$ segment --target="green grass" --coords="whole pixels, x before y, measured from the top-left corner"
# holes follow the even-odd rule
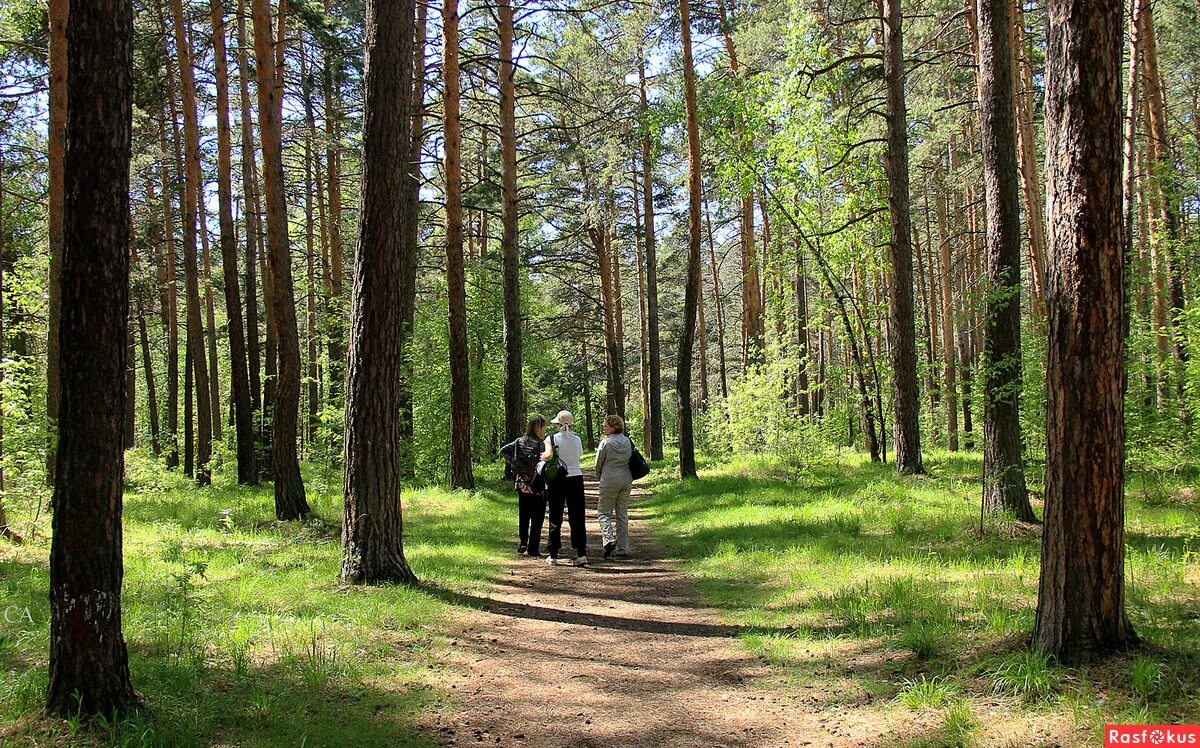
[[[0,609],[28,609],[32,621],[0,622],[0,745],[57,743],[131,746],[236,744],[241,746],[344,745],[349,735],[358,746],[434,745],[413,727],[419,711],[437,706],[443,698],[436,666],[446,628],[458,613],[438,591],[479,593],[506,562],[511,510],[507,491],[452,492],[432,489],[404,493],[406,554],[423,587],[346,588],[339,585],[341,489],[340,474],[306,467],[306,483],[315,518],[303,523],[276,523],[271,488],[247,489],[233,485],[228,470],[219,472],[211,489],[196,489],[182,476],[165,471],[143,455],[132,455],[125,504],[125,575],[123,615],[133,681],[146,706],[139,715],[116,721],[49,720],[41,714],[48,646],[48,518],[43,511],[37,535],[23,548],[0,545]],[[9,515],[24,533],[32,515]]]
[[[947,708],[945,731],[925,742],[940,745],[1011,742],[1013,725],[1033,725],[1064,745],[1090,741],[1107,719],[1140,715],[1162,721],[1195,722],[1200,712],[1200,506],[1186,487],[1192,474],[1182,470],[1174,487],[1156,481],[1152,495],[1143,495],[1141,478],[1132,475],[1127,503],[1127,605],[1136,630],[1149,642],[1145,650],[1080,668],[1059,668],[1028,652],[1025,643],[1034,623],[1040,552],[1040,531],[1003,518],[979,524],[980,458],[977,454],[932,452],[925,456],[930,478],[901,478],[890,465],[873,465],[858,455],[821,454],[798,466],[759,456],[728,463],[702,462],[700,480],[677,484],[666,467],[655,474],[656,495],[647,502],[658,534],[694,580],[707,604],[718,609],[730,624],[743,627],[745,645],[771,667],[781,685],[823,693],[816,703],[836,721],[867,700],[892,711],[939,699],[934,692],[946,691],[939,706]],[[972,715],[969,703],[975,699],[993,705]]]

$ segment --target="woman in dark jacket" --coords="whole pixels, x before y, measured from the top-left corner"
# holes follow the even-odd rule
[[[517,494],[519,511],[519,554],[526,554],[535,558],[540,557],[541,532],[546,512],[546,501],[543,489],[535,489],[536,470],[543,448],[543,440],[547,428],[545,419],[536,415],[529,422],[526,434],[501,448],[500,452],[506,459],[515,478],[514,486]]]

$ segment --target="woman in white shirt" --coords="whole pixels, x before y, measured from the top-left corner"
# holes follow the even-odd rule
[[[586,514],[584,480],[580,462],[583,452],[583,446],[580,437],[573,432],[573,415],[568,411],[562,410],[551,422],[559,430],[545,439],[542,460],[549,462],[555,451],[562,466],[555,479],[548,484],[549,511],[548,564],[557,565],[561,541],[561,529],[565,504],[570,530],[570,542],[578,557],[573,562],[575,566],[585,566],[589,563],[586,554]]]

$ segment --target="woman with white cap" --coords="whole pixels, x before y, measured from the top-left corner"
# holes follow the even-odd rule
[[[573,415],[568,411],[562,410],[550,422],[558,428],[558,432],[550,435],[545,439],[542,460],[548,463],[556,457],[561,465],[555,478],[548,482],[549,512],[548,564],[557,565],[561,541],[561,529],[565,504],[570,530],[570,542],[578,556],[573,563],[577,566],[585,566],[589,563],[586,555],[586,516],[584,480],[580,464],[583,450],[581,438],[573,432]]]

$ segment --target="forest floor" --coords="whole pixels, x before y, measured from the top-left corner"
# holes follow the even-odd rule
[[[577,568],[564,561],[550,568],[543,559],[523,558],[514,562],[486,597],[452,596],[458,603],[477,609],[454,634],[451,646],[453,709],[436,712],[430,726],[447,746],[487,745],[592,748],[650,747],[793,746],[829,743],[821,715],[790,694],[753,687],[770,669],[737,642],[744,629],[722,623],[717,613],[698,604],[697,591],[652,535],[643,506],[647,491],[635,491],[631,514],[631,557],[601,559],[596,522],[596,482],[588,477],[589,567]],[[846,731],[858,739],[838,740],[837,745],[871,745],[874,729],[864,724],[860,730]]]
[[[9,493],[10,518],[28,542],[0,548],[0,746],[684,746],[1099,746],[1104,723],[1200,722],[1200,473],[1184,465],[1133,462],[1127,497],[1127,603],[1132,622],[1147,643],[1135,651],[1081,668],[1057,668],[1025,647],[1036,601],[1040,529],[999,519],[979,524],[979,455],[929,452],[927,478],[900,478],[891,467],[838,452],[808,454],[802,462],[760,458],[701,465],[701,480],[679,483],[672,464],[660,464],[635,500],[631,559],[603,561],[593,512],[589,525],[592,566],[582,569],[514,557],[515,500],[493,466],[480,469],[483,488],[473,493],[428,489],[405,491],[406,553],[422,581],[421,587],[346,588],[338,583],[341,482],[335,471],[305,467],[314,518],[301,524],[274,522],[270,487],[238,488],[226,463],[212,488],[200,489],[136,451],[129,462],[125,511],[124,628],[142,711],[118,721],[47,718],[40,709],[47,680],[49,519],[44,495]]]

